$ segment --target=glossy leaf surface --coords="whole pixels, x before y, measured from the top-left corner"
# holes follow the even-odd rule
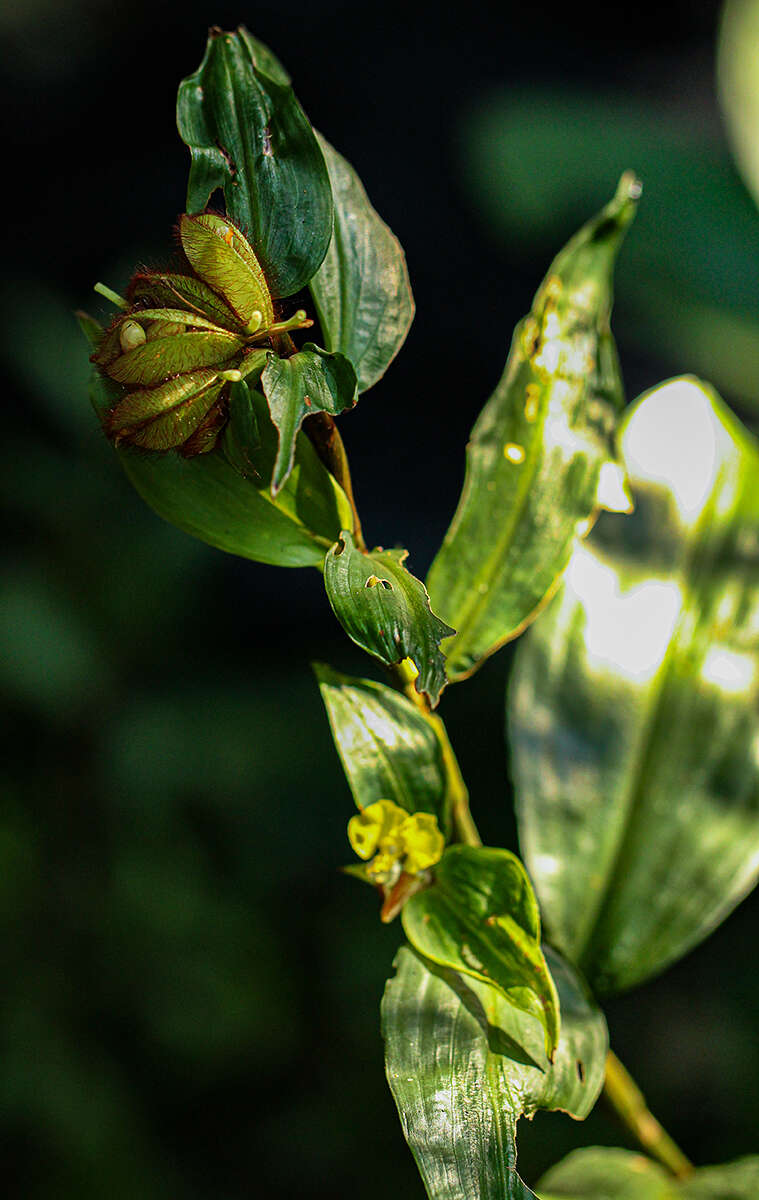
[[[382,799],[388,799],[410,812],[424,811],[434,813],[442,830],[447,833],[450,825],[450,803],[447,791],[447,780],[442,748],[432,725],[413,704],[400,693],[384,685],[341,675],[324,666],[316,666],[316,672],[335,743],[357,806],[363,808]]]
[[[334,416],[353,406],[356,400],[356,376],[352,365],[342,354],[331,354],[309,342],[302,349],[288,358],[280,358],[272,352],[261,378],[262,386],[268,401],[272,420],[279,433],[279,443],[271,481],[272,492],[276,494],[283,485],[293,465],[296,441],[304,418],[311,413],[324,412]]]
[[[563,590],[520,647],[510,690],[510,725],[521,844],[550,937],[602,992],[630,986],[657,972],[707,935],[754,885],[759,869],[759,780],[757,703],[759,699],[759,454],[756,444],[708,386],[686,377],[661,386],[641,398],[623,427],[621,445],[637,500],[633,517],[605,516],[587,545],[576,548]]]
[[[458,632],[447,648],[450,679],[463,678],[532,619],[567,565],[576,532],[588,527],[598,506],[627,507],[620,472],[614,461],[613,436],[617,412],[622,404],[622,386],[609,322],[614,262],[626,229],[634,215],[640,185],[630,175],[624,175],[615,198],[567,244],[554,261],[535,298],[531,313],[517,326],[503,377],[475,424],[467,451],[466,477],[458,509],[427,579],[433,605]]]
[[[414,316],[414,305],[404,253],[399,241],[373,208],[355,170],[321,135],[317,135],[329,170],[335,208],[334,229],[326,258],[309,284],[327,349],[345,354],[356,368],[359,393],[367,390],[380,379],[404,342]]]
[[[537,1018],[545,1029],[547,1053],[552,1054],[559,1037],[559,1017],[557,996],[540,946],[540,918],[533,888],[519,859],[507,850],[457,845],[450,847],[435,868],[433,885],[412,898],[403,908],[402,919],[407,938],[418,951],[436,963],[494,985],[517,1008]]]
[[[387,982],[382,1007],[387,1077],[396,1102],[405,1135],[432,1200],[534,1200],[534,1194],[517,1175],[515,1133],[518,1118],[542,1108],[562,1110],[581,1120],[589,1113],[601,1089],[607,1045],[606,1022],[571,969],[551,951],[546,951],[561,999],[562,1034],[553,1064],[546,1062],[540,1028],[489,985],[427,962],[411,949],[402,948],[395,959],[396,975]]]
[[[546,1173],[537,1186],[541,1200],[677,1200],[682,1194],[671,1176],[664,1169],[641,1154],[621,1149],[601,1147],[591,1147],[575,1151]]]
[[[329,600],[335,614],[351,639],[368,652],[388,665],[398,664],[408,657],[412,659],[419,673],[415,685],[418,691],[427,695],[434,707],[446,682],[445,659],[440,649],[440,640],[454,631],[431,612],[429,598],[423,584],[408,572],[404,564],[408,554],[406,550],[375,550],[367,555],[356,549],[351,533],[343,531],[337,544],[330,550],[325,563],[325,583]]]
[[[295,468],[275,502],[267,485],[276,452],[276,433],[270,421],[265,399],[242,383],[232,386],[230,397],[230,420],[219,446],[209,453],[188,460],[174,453],[151,453],[128,447],[115,450],[125,471],[144,501],[164,519],[217,548],[257,561],[283,566],[322,566],[324,553],[351,515],[347,499],[303,435],[298,442]],[[121,396],[121,391],[96,374],[92,382],[92,404],[103,421]],[[86,317],[81,326],[93,347],[103,334],[96,322]]]
[[[333,206],[328,172],[316,137],[291,88],[289,78],[271,52],[241,27],[234,33],[211,33],[201,67],[180,85],[177,106],[178,131],[192,153],[187,199],[187,211],[195,214],[206,208],[215,190],[222,187],[228,216],[248,235],[273,296],[290,296],[307,284],[323,260],[331,238]]]

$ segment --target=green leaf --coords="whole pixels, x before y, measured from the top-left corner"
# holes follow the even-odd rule
[[[352,679],[320,665],[315,668],[335,743],[357,806],[362,809],[381,799],[389,799],[411,813],[422,811],[434,813],[445,836],[450,834],[451,802],[442,747],[432,724],[410,700],[391,688],[366,680]]]
[[[402,948],[395,959],[396,975],[388,981],[381,1009],[386,1050],[386,1072],[406,1136],[431,1200],[534,1200],[534,1194],[517,1175],[515,1134],[518,1118],[541,1109],[561,1109],[582,1120],[590,1111],[602,1087],[607,1041],[605,1020],[572,970],[552,952],[546,950],[559,991],[562,1011],[562,1033],[553,1065],[546,1063],[540,1029],[492,987],[426,961],[409,948]]]
[[[314,566],[321,569],[325,551],[351,516],[350,506],[341,488],[325,469],[304,434],[297,440],[296,463],[286,486],[273,501],[268,484],[277,446],[277,434],[269,418],[265,398],[241,382],[230,389],[230,420],[219,445],[211,452],[187,460],[174,453],[153,453],[126,447],[115,450],[127,474],[142,498],[164,519],[215,547],[253,560],[281,566]],[[102,421],[124,393],[96,373],[92,381],[92,404]],[[103,330],[90,318],[84,317],[80,323],[91,345],[96,346]]]
[[[670,1175],[659,1166],[641,1154],[626,1150],[602,1147],[591,1147],[574,1151],[545,1174],[537,1185],[543,1200],[643,1200],[678,1200],[682,1194]]]
[[[759,1193],[759,1157],[747,1157],[728,1164],[697,1169],[686,1181],[677,1182],[659,1166],[639,1153],[614,1148],[588,1147],[574,1152],[548,1171],[538,1185],[543,1200],[663,1200],[754,1200]]]
[[[408,901],[401,912],[405,933],[414,947],[432,961],[496,986],[514,1006],[538,1019],[545,1029],[547,1053],[552,1054],[559,1039],[559,1013],[556,992],[540,946],[540,918],[537,903],[530,881],[519,859],[507,850],[457,845],[448,848],[434,872],[434,884]]]
[[[678,1195],[684,1200],[755,1200],[759,1193],[759,1156],[741,1158],[728,1164],[698,1169],[682,1186]]]
[[[356,548],[351,534],[343,530],[338,543],[328,553],[325,564],[325,583],[329,600],[335,614],[350,638],[365,650],[388,665],[398,664],[408,657],[412,659],[419,673],[415,683],[417,691],[426,694],[434,708],[446,683],[445,658],[440,649],[440,640],[454,631],[431,612],[429,598],[423,584],[408,572],[404,565],[409,551],[376,549],[366,555]]]
[[[345,354],[356,368],[359,393],[373,386],[382,376],[404,342],[414,315],[414,304],[403,250],[398,240],[372,206],[355,170],[322,136],[317,134],[329,171],[335,208],[334,228],[327,255],[309,285],[327,348]]]
[[[759,3],[755,0],[726,0],[723,10],[718,47],[717,75],[720,95],[734,154],[745,181],[755,200],[759,204],[759,154],[756,131],[759,126]]]
[[[577,547],[562,590],[519,648],[510,691],[510,725],[520,840],[550,937],[604,993],[630,986],[663,969],[706,936],[754,886],[759,872],[759,766],[756,711],[759,698],[759,447],[708,385],[687,377],[666,383],[641,397],[621,429],[621,447],[636,494],[636,512],[632,517],[605,516],[587,545]]]
[[[262,386],[268,401],[272,420],[279,432],[279,446],[271,480],[272,494],[276,494],[283,485],[292,468],[297,436],[305,417],[316,412],[325,412],[334,416],[353,406],[357,398],[355,370],[349,360],[340,354],[331,354],[309,342],[302,349],[288,358],[280,358],[272,352],[262,375]]]
[[[192,156],[187,199],[187,211],[195,214],[206,208],[215,189],[223,188],[227,214],[249,237],[273,296],[290,296],[307,284],[326,255],[332,232],[333,208],[328,172],[316,137],[292,90],[289,79],[271,52],[241,27],[236,32],[212,33],[200,68],[180,84],[177,105],[177,127]]]
[[[519,633],[534,617],[567,565],[576,533],[587,530],[598,507],[627,508],[621,473],[614,460],[613,433],[623,394],[615,348],[609,328],[614,263],[627,226],[633,218],[640,185],[626,173],[613,200],[571,240],[554,261],[535,298],[531,313],[517,326],[503,377],[474,427],[467,451],[467,473],[458,509],[429,574],[428,585],[433,604],[458,632],[447,648],[449,678],[465,678],[488,656]]]

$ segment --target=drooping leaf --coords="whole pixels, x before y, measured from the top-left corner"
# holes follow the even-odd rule
[[[671,1175],[644,1155],[623,1149],[600,1147],[590,1147],[574,1151],[545,1174],[537,1185],[540,1197],[546,1200],[642,1200],[678,1200],[682,1194]]]
[[[272,295],[279,297],[292,295],[307,284],[324,259],[332,233],[333,206],[328,172],[317,139],[291,88],[289,78],[270,50],[241,27],[235,32],[212,32],[200,68],[180,84],[176,117],[180,134],[192,153],[187,200],[188,213],[197,213],[206,208],[216,188],[223,188],[227,214],[248,235]]]
[[[682,1184],[678,1194],[681,1200],[754,1200],[759,1194],[759,1156],[742,1158],[726,1164],[701,1168]]]
[[[434,813],[443,832],[449,834],[451,806],[443,751],[433,726],[413,704],[397,691],[372,681],[348,678],[320,665],[315,668],[335,743],[357,806],[363,808],[382,799],[388,799],[410,812],[424,811]]]
[[[387,982],[382,1007],[382,1022],[386,1048],[386,1072],[405,1133],[431,1200],[534,1200],[534,1194],[522,1181],[516,1171],[516,1127],[519,1117],[542,1109],[560,1109],[581,1120],[590,1112],[602,1086],[607,1043],[605,1019],[573,972],[553,951],[545,951],[559,991],[562,1013],[562,1032],[553,1065],[546,1061],[540,1028],[491,986],[424,960],[410,948],[402,948],[395,959],[396,975]]]
[[[628,987],[661,970],[706,936],[755,884],[759,870],[759,779],[757,703],[759,699],[759,448],[708,385],[682,377],[643,395],[621,429],[621,446],[637,499],[633,517],[604,516],[589,543],[576,549],[562,590],[519,648],[510,694],[510,727],[521,844],[550,937],[602,992]]]
[[[373,208],[355,170],[321,135],[317,135],[329,171],[335,208],[334,228],[327,255],[309,285],[327,348],[345,354],[355,366],[360,393],[373,386],[382,376],[404,342],[414,316],[414,304],[403,249],[395,236]]]
[[[626,229],[634,215],[640,185],[631,175],[624,175],[614,199],[569,242],[554,261],[535,298],[531,313],[517,326],[503,377],[475,424],[467,451],[467,472],[459,506],[427,580],[433,605],[458,632],[447,648],[449,678],[465,678],[489,655],[524,629],[550,593],[567,564],[576,535],[588,529],[599,506],[626,510],[629,505],[612,443],[616,416],[622,404],[622,388],[614,343],[609,329],[614,261]]]
[[[436,705],[446,681],[445,659],[440,649],[441,639],[454,632],[431,611],[429,598],[423,584],[408,572],[404,564],[408,554],[406,550],[375,550],[368,554],[362,553],[355,547],[351,533],[343,531],[337,544],[330,550],[325,563],[325,583],[329,600],[335,614],[351,639],[369,653],[391,666],[411,657],[419,673],[415,685],[418,691],[427,695],[432,705]]]
[[[292,467],[296,441],[304,418],[311,413],[324,412],[334,416],[353,406],[356,400],[356,377],[352,364],[341,354],[331,354],[311,343],[306,343],[302,349],[288,358],[281,358],[272,352],[262,375],[262,386],[268,401],[272,420],[279,432],[279,445],[271,481],[272,493],[276,494],[285,482]]]
[[[303,434],[298,440],[295,465],[287,484],[273,501],[268,484],[276,452],[277,436],[269,418],[265,398],[241,383],[232,386],[230,398],[230,421],[219,444],[213,451],[188,460],[174,453],[156,453],[125,447],[116,451],[124,469],[142,498],[164,519],[217,548],[258,561],[284,566],[322,566],[325,551],[352,515],[346,498]],[[121,397],[122,391],[96,374],[92,383],[92,404],[103,421]],[[103,334],[96,322],[86,317],[81,324],[93,347]]]
[[[547,1052],[552,1055],[559,1037],[559,1016],[557,995],[540,946],[540,919],[536,897],[521,861],[507,850],[457,845],[449,847],[435,869],[433,885],[407,901],[402,913],[403,927],[413,947],[432,961],[496,986],[515,1007],[537,1018],[544,1027]]]

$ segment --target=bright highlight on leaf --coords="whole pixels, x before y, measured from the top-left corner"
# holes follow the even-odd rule
[[[621,446],[636,498],[633,516],[603,516],[589,541],[576,549],[567,571],[565,586],[519,648],[510,693],[510,726],[520,839],[551,939],[580,965],[598,991],[610,992],[643,981],[698,943],[727,915],[759,879],[759,764],[755,755],[759,693],[759,447],[708,385],[687,376],[664,384],[640,398],[621,427]]]

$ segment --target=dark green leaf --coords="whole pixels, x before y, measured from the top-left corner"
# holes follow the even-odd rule
[[[416,683],[417,690],[427,695],[434,707],[446,682],[444,655],[440,652],[440,640],[454,631],[432,613],[428,595],[422,583],[408,572],[403,564],[409,553],[405,550],[375,550],[366,555],[355,548],[351,534],[343,530],[339,543],[330,550],[325,563],[325,583],[329,600],[335,614],[349,636],[362,648],[388,665],[397,664],[407,658],[412,659],[419,673]]]
[[[447,836],[450,830],[450,799],[443,752],[433,725],[412,702],[393,689],[367,680],[352,679],[334,672],[327,667],[317,666],[316,671],[334,739],[357,806],[362,809],[381,799],[389,799],[410,812],[425,811],[435,814],[441,829]]]
[[[604,516],[588,545],[576,548],[564,588],[519,649],[510,693],[510,724],[521,843],[551,940],[578,963],[596,988],[605,992],[630,986],[661,970],[708,934],[755,884],[759,869],[759,743],[756,714],[759,691],[759,448],[709,386],[685,377],[656,388],[639,400],[622,428],[621,446],[636,494],[636,512],[632,517]]]
[[[210,453],[186,460],[175,453],[150,453],[126,447],[116,451],[125,471],[142,497],[160,516],[211,545],[246,558],[282,566],[322,566],[325,551],[352,515],[345,495],[321,463],[305,436],[298,438],[296,464],[286,486],[273,501],[268,484],[276,452],[277,436],[269,418],[265,398],[241,383],[231,387],[229,423],[219,446]],[[122,395],[122,390],[95,375],[92,386],[92,403],[102,421]],[[81,324],[93,347],[102,333],[97,324],[87,317]]]
[[[699,1169],[682,1185],[678,1195],[683,1200],[755,1200],[759,1193],[759,1155],[740,1159],[727,1164]]]
[[[496,986],[515,1007],[536,1017],[545,1028],[547,1053],[552,1054],[559,1037],[559,1013],[556,992],[540,946],[540,919],[537,903],[530,881],[519,859],[507,850],[458,845],[449,847],[434,871],[434,884],[408,901],[402,911],[403,928],[412,945],[430,960]]]
[[[352,362],[357,372],[359,393],[367,390],[380,379],[404,342],[414,316],[414,304],[403,249],[395,236],[373,208],[355,170],[321,135],[317,135],[329,170],[335,209],[334,230],[326,257],[309,286],[316,306],[327,349],[344,353]]]
[[[288,77],[270,51],[242,28],[233,33],[211,34],[200,68],[180,84],[177,106],[178,131],[192,153],[187,200],[188,213],[198,213],[207,206],[215,189],[224,190],[227,214],[249,237],[273,296],[290,296],[307,284],[324,259],[332,233],[333,207],[328,173],[317,139],[291,88]]]
[[[540,1028],[489,985],[428,962],[406,947],[396,955],[396,974],[386,985],[382,1008],[383,1033],[386,1044],[386,1072],[407,1138],[431,1200],[534,1200],[534,1194],[517,1175],[515,1133],[518,1119],[541,1108],[561,1109],[582,1120],[589,1113],[602,1086],[607,1044],[605,1020],[569,967],[550,951],[546,951],[557,983],[562,1011],[562,1033],[553,1065],[546,1062]]]
[[[262,375],[262,385],[268,401],[272,420],[279,432],[279,445],[271,481],[272,493],[276,494],[283,485],[292,468],[297,435],[306,416],[318,412],[325,412],[334,416],[353,406],[357,398],[355,370],[349,360],[340,354],[331,354],[310,343],[306,343],[302,349],[288,358],[280,358],[272,352]]]
[[[428,585],[433,604],[458,632],[447,648],[449,678],[462,679],[530,622],[567,565],[576,533],[587,530],[598,507],[626,508],[621,472],[614,461],[613,433],[623,394],[614,344],[609,328],[614,262],[626,229],[634,215],[639,186],[632,176],[624,175],[615,198],[567,244],[554,261],[535,298],[530,315],[517,325],[503,378],[475,424],[467,451],[467,474],[458,509],[429,574]]]
[[[681,1193],[670,1175],[662,1168],[641,1154],[616,1148],[590,1147],[573,1152],[543,1176],[538,1185],[540,1196],[546,1200],[642,1200],[678,1200]]]

